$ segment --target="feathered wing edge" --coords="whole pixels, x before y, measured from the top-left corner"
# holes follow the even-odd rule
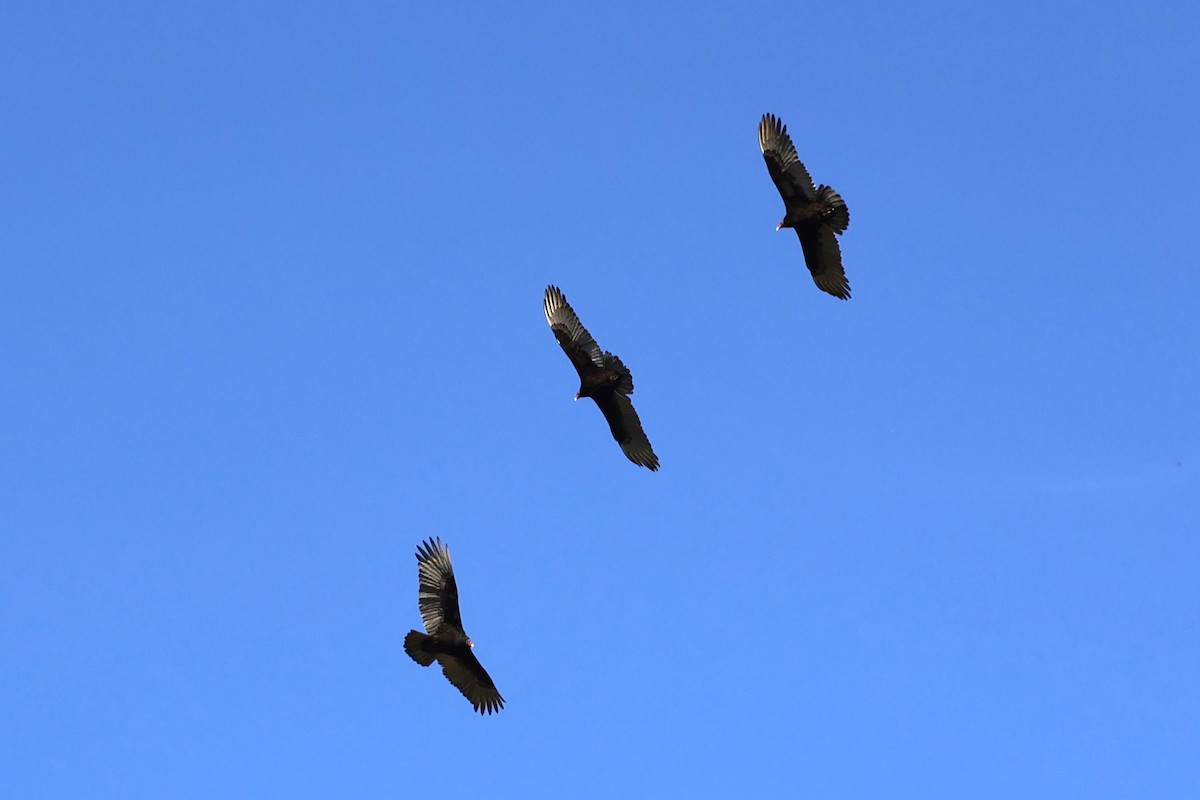
[[[614,392],[606,402],[595,401],[609,424],[611,433],[628,459],[639,466],[655,471],[659,469],[660,463],[645,433],[637,413],[630,399],[623,394]]]
[[[471,702],[474,709],[481,714],[492,714],[502,709],[505,701],[488,674],[473,653],[468,652],[461,656],[439,655],[437,659],[447,680],[453,685]]]
[[[780,119],[769,113],[764,115],[760,121],[758,132],[759,144],[770,174],[785,203],[795,197],[798,192],[803,199],[812,200],[817,196],[817,189],[809,173],[799,158],[786,127]]]
[[[823,224],[819,224],[814,227],[806,229],[797,229],[806,264],[816,285],[823,291],[842,300],[848,300],[851,296],[850,285],[843,268],[840,249],[836,236],[832,230]]]
[[[594,339],[583,325],[561,291],[557,286],[549,285],[545,291],[543,305],[544,313],[547,320],[564,350],[574,363],[575,359],[567,342],[585,356],[597,367],[603,366],[603,353]],[[567,343],[560,335],[560,331],[566,334]],[[576,364],[578,369],[582,365]]]
[[[416,555],[418,562],[418,606],[427,633],[434,634],[445,623],[461,629],[462,625],[457,588],[448,547],[439,538],[429,539],[419,544]]]

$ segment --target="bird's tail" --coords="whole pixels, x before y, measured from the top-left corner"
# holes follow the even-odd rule
[[[422,666],[429,666],[435,659],[435,655],[426,648],[431,638],[429,635],[412,630],[406,636],[403,644],[405,652],[415,661]]]
[[[828,206],[829,210],[823,215],[823,222],[836,233],[841,235],[849,225],[849,213],[845,202],[833,188],[822,184],[817,191],[817,201]]]
[[[617,392],[627,395],[633,393],[634,389],[632,376],[630,371],[623,363],[618,356],[605,352],[603,356],[603,364],[604,368],[612,371],[618,375],[618,381],[616,386],[614,387]]]

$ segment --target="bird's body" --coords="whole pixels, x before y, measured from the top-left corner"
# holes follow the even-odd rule
[[[600,409],[609,425],[611,433],[629,460],[652,471],[659,469],[659,462],[642,427],[640,420],[628,396],[634,391],[632,374],[619,357],[602,350],[584,327],[560,290],[553,285],[546,289],[544,297],[544,310],[546,318],[558,342],[576,369],[580,379],[580,386],[575,398],[591,398]]]
[[[795,203],[787,207],[784,219],[778,224],[776,230],[787,228],[799,229],[806,226],[813,227],[824,222],[828,216],[831,207],[829,203],[818,201],[803,203]]]
[[[605,396],[613,391],[617,391],[623,379],[622,373],[615,369],[602,368],[590,371],[585,375],[581,376],[580,387],[575,399],[584,398],[590,398],[594,399]]]
[[[446,626],[442,626],[432,634],[423,634],[414,630],[407,635],[405,640],[406,650],[411,645],[414,651],[423,654],[428,661],[422,665],[427,667],[438,655],[444,655],[462,658],[472,654],[473,642],[461,631]]]
[[[825,185],[816,186],[797,154],[784,124],[771,114],[765,114],[760,122],[758,132],[760,147],[770,175],[785,204],[785,215],[776,229],[793,228],[800,239],[806,264],[817,286],[822,290],[841,299],[850,299],[850,286],[843,269],[840,248],[835,235],[844,233],[849,223],[849,213],[845,203],[836,191]]]
[[[490,714],[503,708],[504,702],[495,685],[472,651],[474,644],[463,629],[459,609],[457,588],[448,548],[438,539],[430,539],[418,546],[417,554],[419,578],[418,605],[427,633],[411,630],[404,638],[404,649],[411,658],[422,666],[429,666],[436,660],[440,665],[446,678],[469,700],[478,712]]]

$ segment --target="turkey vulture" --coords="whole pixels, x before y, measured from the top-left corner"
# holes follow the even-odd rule
[[[574,398],[589,397],[593,399],[609,424],[612,434],[629,460],[652,471],[658,470],[659,462],[643,429],[638,416],[628,396],[634,391],[632,376],[629,370],[617,356],[602,350],[584,327],[560,290],[552,285],[546,289],[544,297],[544,313],[556,338],[579,374],[581,386]]]
[[[498,712],[505,704],[490,677],[472,652],[474,644],[462,628],[456,583],[448,549],[439,538],[422,542],[417,549],[419,584],[418,604],[427,635],[412,629],[404,639],[404,651],[421,666],[429,666],[435,659],[439,662],[446,677],[472,704],[480,714]]]
[[[765,114],[758,125],[758,136],[761,150],[770,175],[785,203],[785,215],[776,230],[787,227],[795,229],[801,244],[806,264],[817,286],[824,291],[843,300],[850,299],[850,288],[843,269],[840,250],[835,234],[842,234],[848,226],[849,216],[846,204],[835,190],[825,185],[816,186],[798,156],[784,124],[772,114]]]

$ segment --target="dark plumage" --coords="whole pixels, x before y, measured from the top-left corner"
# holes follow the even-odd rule
[[[806,264],[817,286],[827,293],[844,300],[850,298],[850,287],[843,269],[839,245],[835,235],[845,231],[850,220],[847,206],[838,193],[828,186],[816,186],[798,156],[784,124],[771,114],[767,114],[759,121],[758,136],[761,150],[770,175],[785,203],[785,216],[776,228],[794,228],[800,240]]]
[[[417,549],[419,584],[418,605],[427,634],[412,630],[404,638],[404,649],[420,666],[428,666],[437,660],[447,678],[472,704],[477,712],[491,714],[503,708],[504,701],[490,677],[472,652],[474,644],[462,628],[456,583],[448,549],[438,538],[425,541]]]
[[[617,356],[602,350],[584,327],[560,290],[554,286],[548,286],[544,296],[544,310],[546,318],[557,340],[579,374],[580,387],[575,399],[586,397],[593,399],[607,420],[614,438],[630,461],[653,471],[659,469],[659,463],[628,395],[634,391],[632,376],[629,370]]]

